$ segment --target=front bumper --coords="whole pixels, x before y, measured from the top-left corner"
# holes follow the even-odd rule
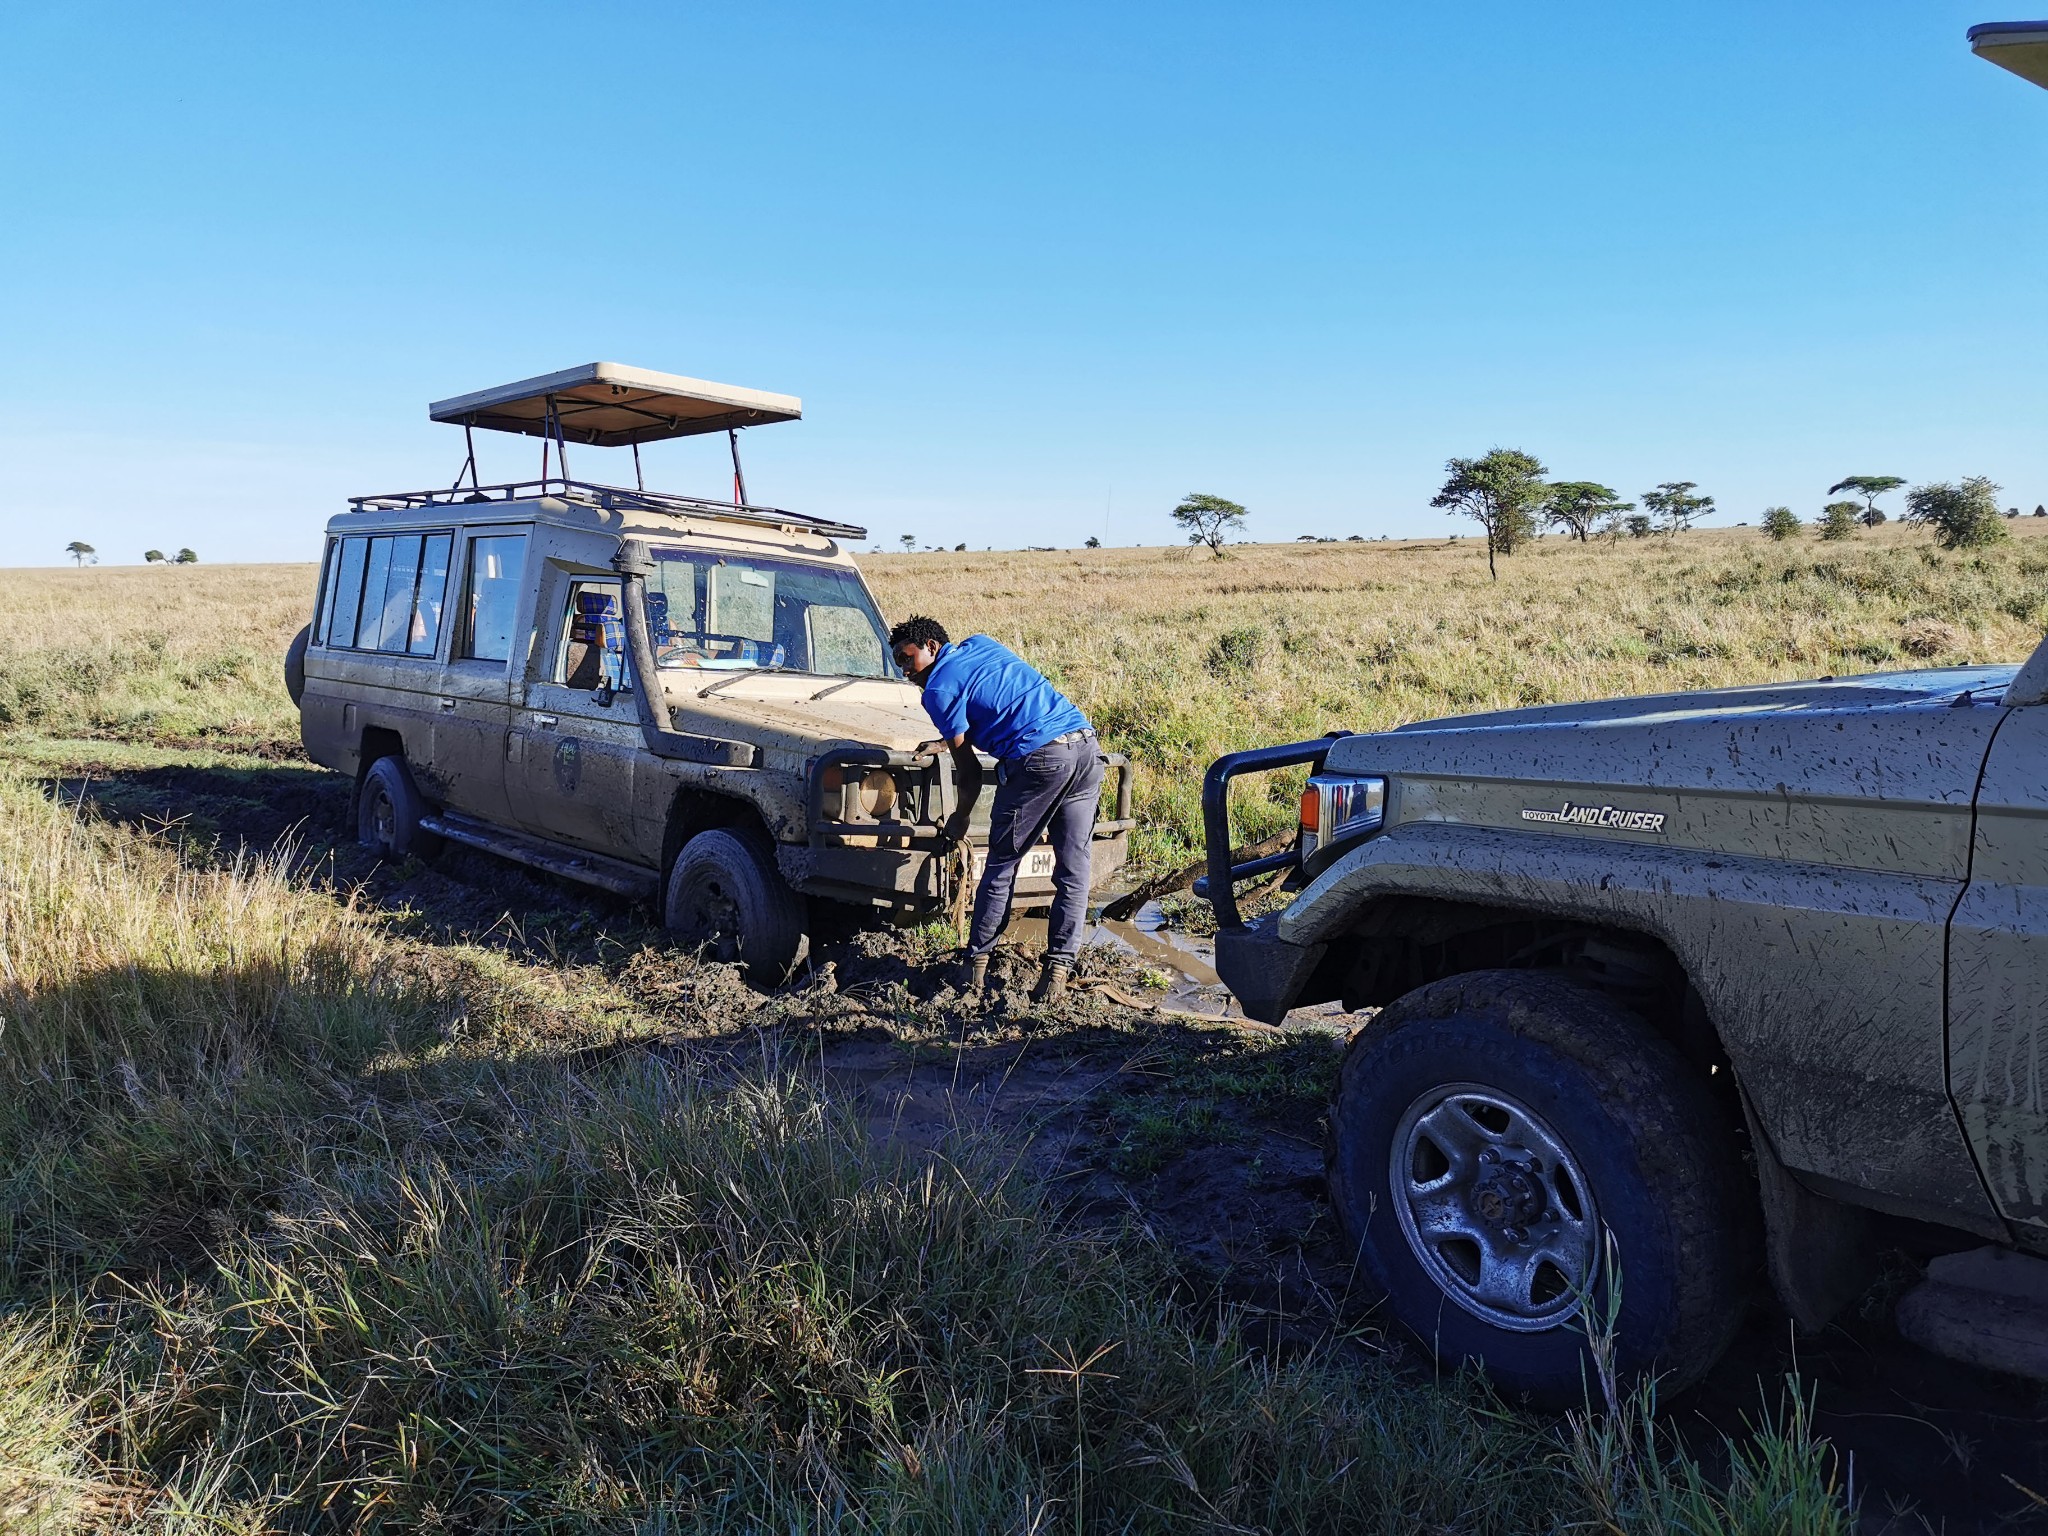
[[[977,884],[986,849],[995,764],[983,758],[982,781],[990,790],[978,798],[960,841],[945,836],[963,795],[950,753],[933,758],[882,749],[846,746],[829,750],[811,763],[806,844],[781,847],[779,861],[786,877],[797,890],[834,899],[920,911],[945,907],[957,894],[953,881]],[[1097,820],[1091,852],[1091,884],[1098,887],[1121,869],[1127,858],[1133,786],[1128,758],[1106,753],[1115,784],[1112,815]],[[1042,844],[1029,855],[1013,889],[1020,905],[1035,906],[1050,900],[1053,888],[1050,846]],[[885,768],[898,782],[891,814],[879,818],[862,814],[857,784],[862,772]],[[963,841],[968,859],[959,858]],[[836,769],[837,785],[827,780]]]
[[[1277,1025],[1292,1006],[1327,951],[1327,944],[1296,945],[1277,937],[1277,915],[1239,927],[1220,929],[1216,937],[1214,967],[1220,979],[1238,1000],[1248,1018]]]

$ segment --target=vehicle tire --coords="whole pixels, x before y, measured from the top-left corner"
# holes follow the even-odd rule
[[[806,915],[802,898],[781,878],[769,840],[748,828],[723,828],[701,831],[685,843],[670,872],[664,908],[664,923],[679,944],[714,960],[742,965],[749,981],[764,988],[781,984],[801,961],[807,948]]]
[[[1733,1140],[1700,1072],[1645,1023],[1599,992],[1554,974],[1487,970],[1449,977],[1399,997],[1357,1035],[1346,1054],[1331,1123],[1329,1167],[1333,1208],[1368,1277],[1386,1297],[1392,1314],[1447,1363],[1480,1362],[1496,1386],[1554,1408],[1579,1405],[1597,1386],[1578,1297],[1591,1290],[1593,1316],[1604,1320],[1618,1274],[1615,1364],[1624,1379],[1657,1372],[1669,1392],[1693,1383],[1716,1361],[1742,1319],[1754,1263],[1756,1218]]]
[[[310,626],[303,626],[289,644],[283,663],[284,678],[289,697],[296,708],[302,703],[305,684],[305,658],[310,639]]]
[[[440,852],[444,841],[419,825],[428,810],[402,758],[387,755],[376,760],[364,776],[357,795],[357,827],[359,844],[376,852],[380,858],[399,860],[412,856],[430,859]]]

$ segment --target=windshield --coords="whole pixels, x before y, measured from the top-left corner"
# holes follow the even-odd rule
[[[884,626],[863,584],[852,570],[843,567],[752,557],[725,556],[702,550],[654,547],[655,572],[647,580],[647,620],[659,667],[664,669],[777,670],[877,678],[895,675],[887,657]]]

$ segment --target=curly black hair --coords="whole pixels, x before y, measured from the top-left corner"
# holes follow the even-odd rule
[[[949,643],[950,637],[944,627],[934,619],[921,615],[912,615],[894,626],[888,636],[888,644],[892,653],[900,646],[908,645],[920,647],[930,644],[942,647]]]

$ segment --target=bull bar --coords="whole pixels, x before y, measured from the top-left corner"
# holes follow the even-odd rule
[[[1204,777],[1202,803],[1207,873],[1194,882],[1193,894],[1210,902],[1221,930],[1242,930],[1245,926],[1235,896],[1236,882],[1300,865],[1299,841],[1280,852],[1234,864],[1229,825],[1229,789],[1232,780],[1242,775],[1308,764],[1313,773],[1321,770],[1333,743],[1354,733],[1338,730],[1320,738],[1226,754],[1212,763]]]

